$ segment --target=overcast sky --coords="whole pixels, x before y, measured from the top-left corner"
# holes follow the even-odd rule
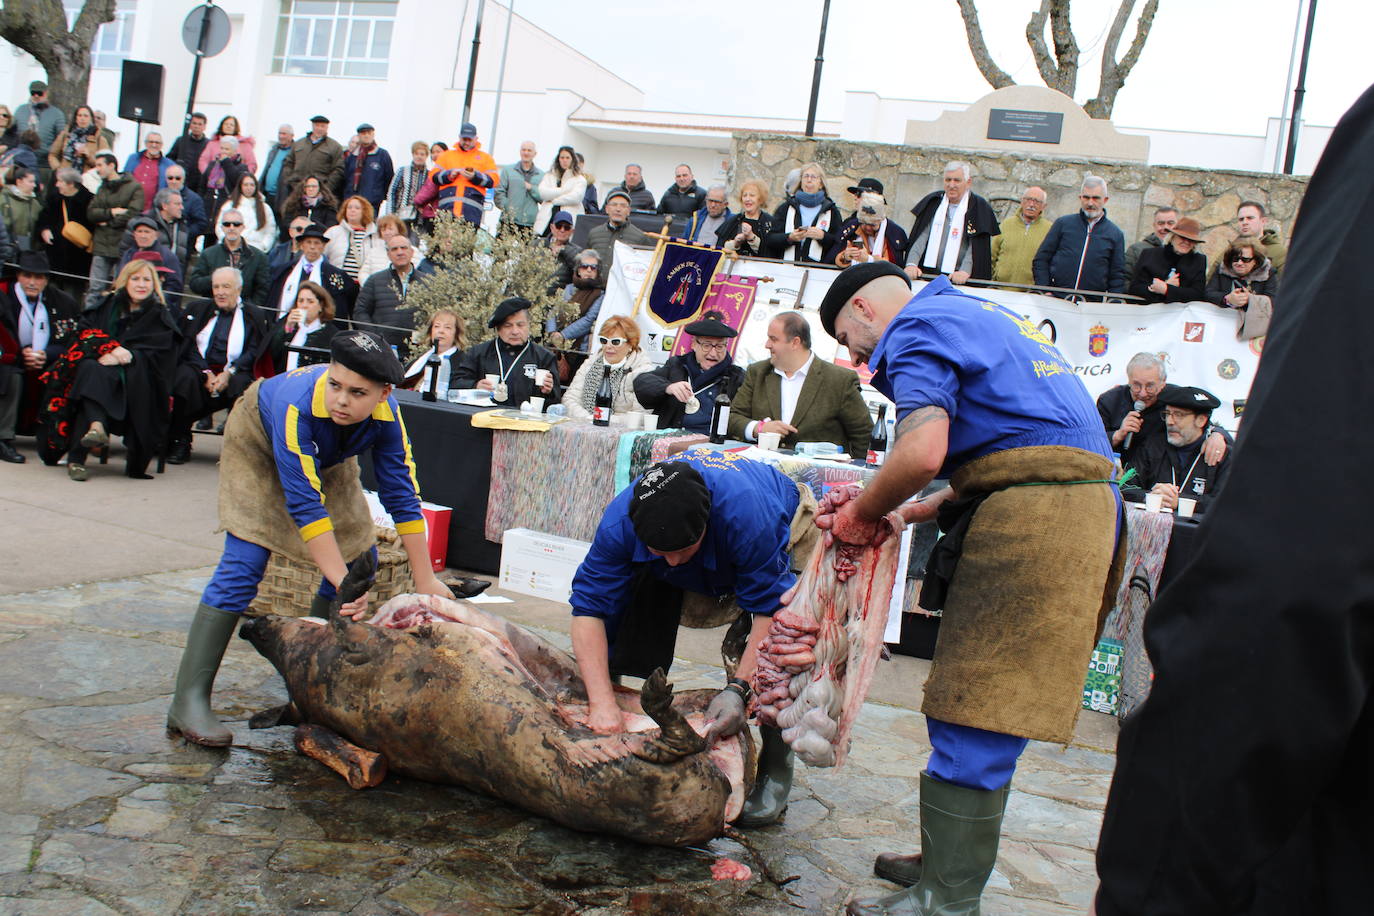
[[[515,0],[516,11],[646,92],[646,108],[728,114],[806,117],[822,0],[748,2],[707,0],[659,5],[638,0],[596,0],[589,4],[570,4],[565,0]],[[1266,117],[1280,116],[1299,0],[1162,0],[1143,54],[1118,97],[1113,118],[1119,125],[1258,135],[1264,133]],[[833,0],[831,7],[819,111],[820,119],[840,120],[845,89],[873,91],[886,97],[971,102],[991,90],[972,61],[955,0]],[[1374,52],[1366,44],[1374,29],[1374,5],[1365,0],[1319,0],[1303,115],[1308,123],[1331,126],[1374,79]],[[1037,0],[978,0],[979,14],[993,59],[1020,83],[1042,85],[1023,31]],[[1096,94],[1103,41],[1117,0],[1079,0],[1074,7],[1074,30],[1083,53],[1076,98],[1080,103]],[[1117,54],[1123,55],[1135,30],[1132,22]]]

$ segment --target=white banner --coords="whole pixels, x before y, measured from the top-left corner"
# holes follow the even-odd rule
[[[1095,399],[1107,389],[1126,382],[1125,365],[1138,352],[1156,353],[1166,362],[1170,382],[1210,390],[1222,403],[1212,421],[1235,432],[1255,374],[1263,341],[1237,341],[1238,313],[1203,302],[1150,305],[1076,303],[1042,294],[970,287],[966,291],[1007,307],[1037,325],[1056,345]],[[742,258],[730,263],[727,271],[733,275],[772,278],[760,282],[754,308],[742,333],[735,361],[743,366],[768,357],[764,346],[767,322],[780,311],[800,309],[811,324],[814,351],[821,357],[848,366],[847,354],[822,328],[816,311],[837,271],[791,263]],[[599,321],[614,315],[630,315],[653,260],[653,251],[617,243]],[[662,363],[672,348],[673,332],[658,325],[645,308],[635,318],[645,337],[643,347],[653,361]],[[883,398],[865,385],[866,399],[876,404]],[[918,280],[913,292],[925,286]]]

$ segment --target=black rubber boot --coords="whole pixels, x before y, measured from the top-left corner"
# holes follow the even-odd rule
[[[893,853],[880,853],[876,858],[873,871],[876,876],[904,886],[910,886],[919,883],[921,876],[922,855],[918,852],[910,855],[892,852]],[[1003,796],[1002,805],[1004,810],[1009,790],[1009,784],[1000,791]]]
[[[168,731],[181,734],[188,741],[210,747],[222,747],[231,744],[232,732],[220,723],[210,707],[210,699],[213,683],[229,640],[235,631],[241,615],[229,612],[201,603],[195,614],[177,674],[175,692],[167,720]]]
[[[995,864],[1009,787],[990,791],[970,789],[942,782],[922,772],[920,793],[922,854],[920,881],[914,886],[881,898],[851,901],[846,910],[847,916],[979,916],[981,895]]]
[[[311,605],[310,616],[328,620],[332,599],[326,597],[315,593],[312,599]]]
[[[760,726],[761,745],[756,782],[753,790],[745,802],[740,815],[733,824],[738,828],[752,828],[770,825],[778,821],[786,810],[793,777],[794,753],[784,740],[778,727]]]

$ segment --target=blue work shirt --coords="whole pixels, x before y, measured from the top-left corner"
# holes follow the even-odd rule
[[[1031,323],[1005,307],[956,290],[946,277],[937,278],[920,291],[887,326],[869,361],[874,373],[872,385],[896,404],[898,423],[915,409],[937,405],[950,416],[949,445],[940,477],[947,477],[969,461],[997,451],[1028,446],[1071,446],[1111,458],[1112,452],[1094,402],[1082,382],[1052,343]]]
[[[325,404],[328,364],[303,367],[262,382],[258,395],[259,411],[273,454],[286,500],[286,509],[298,527],[304,542],[334,529],[323,499],[319,471],[371,449],[380,501],[392,517],[399,535],[425,531],[411,449],[394,398],[381,401],[368,419],[348,427],[334,422]]]
[[[573,615],[602,617],[612,638],[627,604],[635,564],[648,563],[653,577],[686,590],[714,596],[734,595],[742,611],[770,615],[779,608],[781,595],[797,580],[790,568],[789,547],[791,523],[800,501],[796,483],[771,466],[730,453],[696,450],[671,459],[689,464],[700,472],[711,495],[711,508],[700,550],[686,563],[675,568],[651,552],[635,533],[628,512],[634,484],[621,491],[607,507],[587,555],[574,576],[570,600]]]

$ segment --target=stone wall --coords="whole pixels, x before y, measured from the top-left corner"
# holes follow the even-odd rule
[[[1056,217],[1078,210],[1077,196],[1084,175],[1099,174],[1109,182],[1108,215],[1133,242],[1150,233],[1154,208],[1170,204],[1202,224],[1209,260],[1216,261],[1237,233],[1233,220],[1239,202],[1250,198],[1264,203],[1271,223],[1278,224],[1286,241],[1308,179],[1263,173],[1160,166],[1064,157],[1033,156],[1018,152],[989,152],[829,140],[810,140],[793,136],[735,133],[732,142],[731,188],[748,178],[763,180],[770,187],[770,208],[783,199],[783,181],[790,171],[813,159],[826,169],[830,194],[847,214],[852,208],[852,199],[845,190],[862,176],[882,180],[893,215],[904,228],[910,228],[909,211],[922,196],[940,188],[945,162],[958,159],[970,162],[974,176],[973,191],[991,201],[1001,216],[1018,207],[1021,190],[1033,184],[1043,187],[1048,195],[1047,216]]]

